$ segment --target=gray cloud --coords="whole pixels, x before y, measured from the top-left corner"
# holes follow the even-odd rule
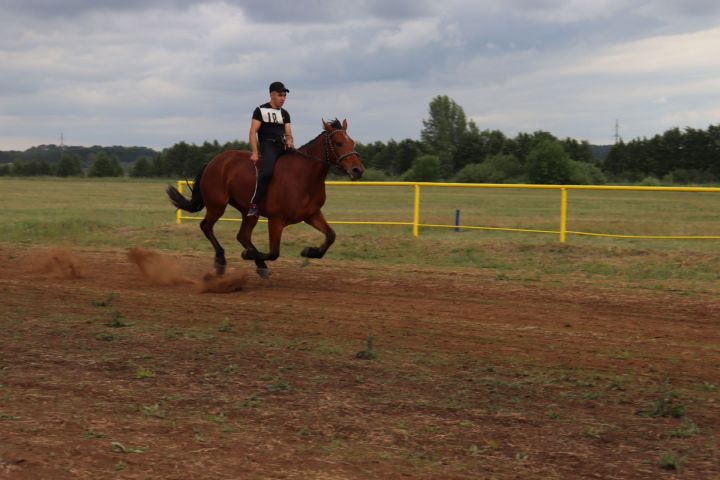
[[[410,19],[433,14],[435,9],[429,0],[308,0],[301,2],[290,2],[283,0],[240,0],[231,2],[240,7],[252,19],[269,23],[292,24],[298,22],[302,23],[349,22],[355,19],[368,17],[395,20]]]
[[[348,116],[352,132],[363,141],[418,137],[429,101],[437,94],[450,94],[482,128],[498,128],[508,132],[549,129],[558,135],[605,141],[615,118],[627,118],[627,135],[651,135],[685,120],[701,127],[717,118],[719,65],[712,52],[720,22],[720,5],[712,1],[548,0],[513,0],[502,4],[491,0],[404,1],[350,0],[290,2],[276,0],[207,2],[176,0],[118,2],[67,0],[63,2],[0,0],[4,14],[0,19],[0,148],[15,148],[57,137],[61,131],[79,143],[169,145],[178,141],[245,138],[251,108],[266,99],[268,82],[283,79],[292,90],[288,103],[299,139],[316,135],[321,117]]]

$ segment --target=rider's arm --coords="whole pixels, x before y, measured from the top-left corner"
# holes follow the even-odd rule
[[[251,122],[249,133],[249,143],[252,151],[251,155],[251,159],[255,162],[259,159],[258,140],[257,133],[262,123],[258,120],[253,118]]]
[[[294,141],[292,133],[291,124],[289,123],[285,123],[284,126],[284,131],[286,139],[286,146],[291,149],[294,148]]]

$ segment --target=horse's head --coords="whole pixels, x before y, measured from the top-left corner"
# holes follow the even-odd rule
[[[362,177],[365,168],[360,159],[359,155],[355,150],[355,142],[351,139],[347,133],[347,120],[343,120],[342,124],[336,119],[331,122],[325,122],[323,118],[323,125],[327,150],[334,155],[334,163],[345,171],[346,174],[353,180],[357,180]]]

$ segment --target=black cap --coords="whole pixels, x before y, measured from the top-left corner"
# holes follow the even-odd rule
[[[289,89],[286,88],[282,82],[277,81],[270,84],[269,89],[270,92],[281,92],[279,93],[289,92]]]

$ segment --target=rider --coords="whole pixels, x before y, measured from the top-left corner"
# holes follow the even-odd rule
[[[258,159],[262,157],[262,165],[257,180],[256,190],[252,198],[247,216],[259,216],[259,211],[257,205],[265,196],[267,186],[271,177],[276,159],[286,148],[290,149],[294,148],[290,117],[289,113],[282,107],[289,91],[282,82],[276,81],[269,85],[270,101],[256,108],[253,113],[249,134],[249,142],[252,150],[251,159],[257,168]]]

